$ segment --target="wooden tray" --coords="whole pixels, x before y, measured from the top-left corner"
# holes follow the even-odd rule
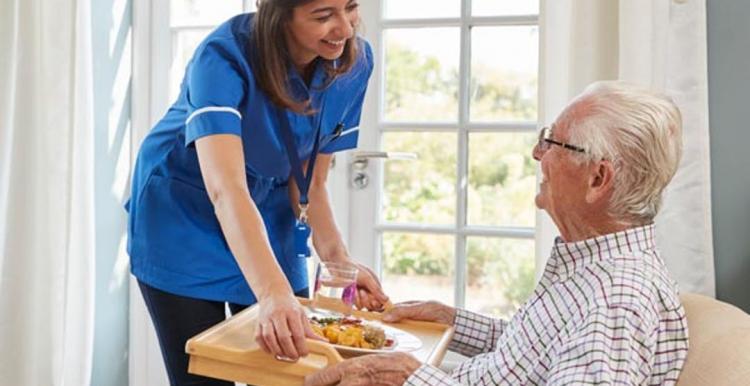
[[[254,306],[248,308],[219,324],[190,339],[186,344],[186,351],[190,356],[188,372],[215,378],[261,386],[284,385],[303,385],[305,375],[313,373],[344,360],[331,344],[308,339],[307,343],[310,355],[293,363],[277,360],[272,356],[263,352],[254,340],[254,334],[258,309]],[[392,324],[384,323],[408,332],[422,340],[422,346],[419,350],[411,352],[419,361],[437,366],[441,363],[454,332],[454,328],[443,324],[413,321],[406,321]],[[328,299],[321,299],[316,302],[316,307],[340,312],[346,309],[342,302]],[[353,311],[353,315],[366,320],[381,320],[381,313]],[[299,298],[300,303],[306,306],[311,305],[311,300]]]

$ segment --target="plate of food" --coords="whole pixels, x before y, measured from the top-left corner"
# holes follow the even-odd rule
[[[352,316],[320,316],[312,315],[310,319],[312,328],[315,333],[327,340],[340,352],[344,354],[357,355],[392,352],[397,351],[408,352],[417,350],[423,346],[421,340],[412,334],[394,327],[376,322],[363,320]]]

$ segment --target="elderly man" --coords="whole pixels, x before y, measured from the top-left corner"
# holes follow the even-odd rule
[[[679,300],[677,286],[670,278],[655,244],[654,218],[659,210],[662,192],[676,172],[681,155],[681,115],[671,100],[661,95],[618,82],[600,82],[590,86],[566,108],[551,126],[542,130],[532,156],[541,163],[542,180],[535,204],[548,212],[560,231],[540,282],[531,297],[509,321],[491,318],[433,302],[412,302],[400,304],[386,314],[386,321],[397,321],[403,318],[441,322],[455,325],[455,335],[449,349],[469,356],[467,360],[449,374],[420,363],[408,354],[398,353],[363,357],[349,360],[307,378],[307,385],[346,384],[410,385],[633,384],[675,384],[686,357],[688,344],[685,314]]]

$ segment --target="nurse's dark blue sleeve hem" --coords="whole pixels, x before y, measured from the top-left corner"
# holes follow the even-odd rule
[[[210,111],[194,116],[186,125],[185,142],[185,146],[191,146],[195,140],[208,135],[219,134],[233,134],[241,137],[241,121],[240,117],[233,113],[225,111]]]

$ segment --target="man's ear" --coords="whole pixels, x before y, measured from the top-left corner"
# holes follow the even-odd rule
[[[609,197],[614,189],[614,183],[615,171],[614,166],[610,160],[602,160],[593,164],[590,169],[589,182],[586,197],[586,202],[590,204]]]

